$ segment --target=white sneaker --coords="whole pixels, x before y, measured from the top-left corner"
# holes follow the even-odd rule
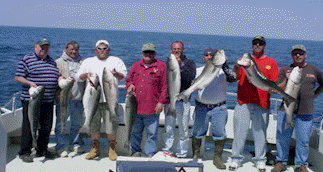
[[[241,164],[235,161],[232,161],[229,167],[230,172],[231,171],[234,171],[238,169],[240,166],[241,168]]]
[[[265,172],[266,171],[265,166],[266,166],[264,161],[258,161],[256,164],[256,166],[259,172]]]
[[[67,157],[68,157],[68,152],[65,150],[60,153],[60,157],[64,158]]]
[[[74,151],[78,153],[79,154],[85,153],[85,149],[81,146],[76,146],[75,148],[74,146]]]

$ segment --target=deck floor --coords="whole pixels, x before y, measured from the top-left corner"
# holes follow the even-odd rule
[[[86,160],[85,157],[87,153],[79,155],[72,154],[71,152],[70,157],[64,158],[58,158],[51,160],[43,158],[45,157],[35,158],[33,163],[26,163],[22,162],[19,158],[17,154],[19,150],[20,145],[9,145],[7,149],[7,160],[6,171],[9,172],[43,171],[50,172],[77,172],[106,172],[110,170],[114,172],[116,171],[116,161],[110,161],[107,155],[107,148],[104,143],[101,146],[101,155],[98,159],[90,160]],[[258,172],[254,165],[251,161],[252,155],[247,151],[244,152],[246,162],[236,172]],[[199,162],[204,163],[204,172],[225,171],[230,171],[228,170],[220,170],[216,168],[213,164],[211,159],[199,159]],[[230,161],[231,149],[225,149],[223,154],[223,158],[228,168]],[[134,158],[125,156],[118,156],[118,160],[133,160]],[[188,172],[196,172],[199,170],[196,168],[184,168]],[[49,150],[54,152],[54,143],[49,143]],[[137,160],[144,161],[148,161],[152,159],[148,158],[135,158]],[[274,167],[270,166],[266,166],[266,171],[269,172]],[[287,172],[292,172],[294,171],[292,166],[289,166]],[[187,162],[192,160],[188,158],[189,159],[177,159],[182,162],[187,161]],[[86,144],[86,150],[88,151],[90,148],[90,144]],[[316,170],[312,167],[310,167],[310,170],[316,172]],[[33,152],[33,157],[36,152]],[[177,161],[176,157],[174,161]]]

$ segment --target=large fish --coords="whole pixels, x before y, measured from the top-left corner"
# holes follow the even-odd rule
[[[86,87],[84,93],[83,99],[83,103],[84,111],[85,121],[82,127],[79,132],[82,133],[89,133],[90,131],[90,123],[94,114],[95,113],[99,103],[100,98],[101,90],[99,79],[99,78],[97,75],[93,74],[92,76],[87,79]]]
[[[125,148],[129,148],[130,142],[130,138],[133,124],[134,118],[136,114],[137,106],[137,102],[136,98],[133,93],[129,93],[126,95],[125,104],[125,112],[124,119],[126,130],[126,137],[125,135],[126,141],[125,139],[124,146]]]
[[[61,79],[58,83],[58,84],[61,89],[59,94],[60,106],[60,113],[61,127],[61,131],[64,131],[65,125],[66,122],[69,115],[68,114],[68,103],[70,96],[70,91],[72,88],[75,81],[74,78],[70,77],[69,78],[63,79]]]
[[[224,50],[221,49],[217,51],[213,59],[212,60],[207,62],[201,74],[195,79],[190,87],[182,92],[180,94],[177,98],[182,99],[186,102],[188,102],[190,97],[191,93],[199,89],[205,88],[207,85],[211,83],[211,82],[214,78],[219,72],[226,60],[226,58]]]
[[[296,99],[296,101],[288,102],[289,101],[284,101],[284,109],[286,113],[287,120],[286,121],[286,128],[292,127],[291,128],[295,127],[294,126],[293,119],[293,114],[297,107],[297,103],[298,103],[297,99],[299,92],[301,84],[302,78],[302,68],[300,68],[297,66],[295,67],[294,67],[290,74],[285,90],[285,92],[291,96]]]
[[[28,118],[30,123],[30,127],[33,141],[33,146],[36,146],[37,137],[36,139],[38,129],[39,127],[40,109],[41,104],[41,100],[44,94],[45,90],[43,86],[39,86],[35,87],[31,87],[29,90],[30,100],[28,106]]]
[[[106,100],[107,104],[108,102],[108,107],[110,118],[110,120],[114,123],[118,121],[117,117],[117,113],[118,97],[118,84],[115,78],[112,73],[108,68],[104,68],[103,70],[102,83],[104,93]],[[113,127],[116,127],[117,124],[113,124],[112,128]],[[108,117],[105,119],[109,119]],[[111,126],[106,126],[109,127]]]
[[[168,61],[167,65],[168,83],[168,89],[170,100],[170,105],[168,111],[168,113],[175,113],[175,105],[177,100],[177,96],[179,95],[181,84],[181,77],[179,64],[177,60],[176,59],[175,55],[171,54]]]
[[[260,89],[265,91],[269,91],[271,89],[273,90],[282,96],[290,102],[295,101],[295,98],[291,97],[290,95],[286,94],[284,90],[278,86],[277,85],[276,83],[267,79],[259,70],[253,58],[247,53],[245,53],[242,58],[237,61],[237,64],[242,65],[246,73],[248,80],[256,87]]]

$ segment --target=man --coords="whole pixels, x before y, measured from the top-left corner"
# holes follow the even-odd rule
[[[82,63],[78,72],[77,77],[79,80],[84,81],[91,76],[96,74],[99,78],[101,84],[102,86],[102,79],[104,67],[111,71],[115,78],[115,81],[123,79],[126,77],[126,66],[120,58],[114,56],[110,56],[110,49],[108,41],[104,40],[99,40],[96,44],[96,56],[89,58],[85,59],[83,63]],[[103,85],[101,88],[101,93],[100,102],[94,115],[91,121],[90,126],[92,142],[92,148],[89,153],[86,157],[86,159],[94,159],[100,155],[100,139],[101,117],[106,123],[106,131],[104,131],[108,134],[109,144],[108,149],[109,159],[114,161],[117,157],[116,148],[116,130],[118,126],[118,120],[116,116],[112,116],[108,113],[107,98],[104,94]]]
[[[159,114],[163,111],[164,104],[168,103],[167,82],[167,73],[166,64],[156,59],[155,60],[156,50],[155,45],[151,43],[147,43],[142,46],[142,60],[139,61],[133,64],[129,72],[128,79],[127,78],[126,88],[129,93],[133,92],[136,97],[137,103],[137,114],[134,119],[133,126],[130,139],[132,156],[141,156],[141,147],[142,133],[145,127],[146,128],[147,136],[145,147],[145,156],[152,157],[157,151],[157,136],[159,121]]]
[[[228,113],[227,112],[226,102],[227,82],[235,82],[235,75],[231,71],[226,63],[224,63],[218,75],[212,80],[210,84],[205,87],[198,90],[198,94],[196,100],[195,112],[195,116],[192,139],[192,143],[193,159],[197,161],[199,157],[201,144],[202,140],[206,135],[209,126],[209,122],[211,122],[211,126],[210,130],[212,133],[212,137],[215,142],[215,146],[213,163],[217,168],[222,169],[226,169],[225,165],[221,159],[226,137],[225,125],[226,125]],[[216,51],[208,47],[203,54],[203,59],[205,63],[213,59]],[[197,69],[197,75],[201,74],[205,66],[204,66]]]
[[[323,88],[323,73],[316,67],[306,62],[307,55],[305,46],[298,44],[291,47],[291,55],[294,62],[290,65],[281,69],[279,76],[279,86],[285,89],[289,75],[293,68],[297,66],[302,68],[302,80],[298,97],[298,104],[293,116],[294,124],[294,128],[286,128],[286,113],[280,111],[277,116],[277,145],[276,143],[277,150],[276,163],[272,172],[280,172],[286,170],[288,160],[288,156],[290,143],[290,139],[294,129],[296,136],[296,144],[295,167],[295,172],[308,172],[307,168],[308,164],[307,162],[309,151],[309,141],[312,127],[313,123],[313,102],[314,98],[318,96],[322,92]],[[318,84],[318,87],[315,85]]]
[[[188,125],[190,117],[190,102],[185,102],[182,100],[178,100],[176,103],[176,114],[168,113],[167,109],[166,107],[165,126],[166,129],[165,134],[165,144],[163,150],[166,155],[173,156],[172,148],[175,138],[174,133],[175,129],[176,119],[178,122],[179,136],[179,140],[177,146],[176,153],[176,157],[183,158],[187,157],[188,150],[189,146],[189,130]],[[188,58],[184,54],[184,44],[179,41],[174,41],[171,45],[171,53],[174,54],[179,64],[181,73],[181,85],[180,92],[184,91],[191,86],[191,84],[195,77],[196,73],[196,68],[195,64],[193,60]]]
[[[252,121],[252,126],[251,126],[253,134],[255,146],[255,156],[254,160],[257,168],[260,172],[265,172],[266,152],[266,130],[268,125],[270,101],[270,92],[262,90],[256,87],[250,82],[249,82],[245,72],[238,64],[235,64],[233,71],[235,72],[238,80],[237,100],[237,104],[234,111],[234,139],[232,145],[232,162],[228,169],[233,171],[240,167],[244,157],[242,153],[244,149],[246,139],[251,119]],[[255,36],[252,41],[252,57],[258,67],[259,71],[268,79],[274,82],[278,82],[278,66],[275,60],[265,55],[264,53],[266,46],[266,41],[264,37],[260,36]]]
[[[44,95],[41,100],[39,124],[40,128],[38,131],[38,135],[36,151],[36,157],[46,156],[44,158],[51,158],[55,157],[47,150],[49,139],[50,132],[52,127],[53,115],[53,108],[54,100],[59,72],[57,68],[54,60],[48,55],[50,46],[50,42],[46,39],[42,38],[35,44],[34,53],[29,55],[24,56],[18,64],[15,76],[16,82],[22,83],[22,90],[20,98],[22,102],[23,110],[22,134],[21,137],[21,149],[19,152],[19,157],[25,162],[33,162],[33,158],[31,156],[32,143],[33,139],[32,139],[30,123],[28,117],[28,105],[30,100],[30,96],[28,91],[30,87],[44,86],[45,90]]]
[[[56,103],[56,121],[55,132],[57,144],[55,147],[56,150],[61,157],[67,157],[69,152],[74,152],[74,144],[76,153],[84,153],[83,142],[80,138],[78,133],[83,124],[83,107],[82,100],[85,86],[83,82],[74,82],[70,92],[69,93],[68,112],[67,112],[70,117],[71,126],[70,127],[70,131],[61,131],[62,127],[61,118],[61,114],[60,101],[61,97],[58,96]],[[57,66],[60,72],[60,77],[58,78],[58,82],[62,82],[66,79],[76,78],[77,71],[79,70],[82,60],[79,54],[79,50],[80,44],[75,41],[70,41],[66,43],[65,49],[61,57],[56,60]],[[61,95],[59,91],[57,95]]]

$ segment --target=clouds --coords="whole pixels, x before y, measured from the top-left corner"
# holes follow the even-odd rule
[[[181,3],[119,3],[61,4],[40,4],[36,6],[29,7],[11,8],[12,15],[19,14],[16,20],[21,24],[36,26],[62,28],[106,29],[111,30],[148,31],[153,32],[167,32],[184,33],[205,34],[253,37],[255,35],[262,35],[269,38],[294,39],[315,40],[323,40],[322,32],[318,32],[321,23],[313,17],[312,20],[306,20],[301,18],[292,12],[285,10],[281,10],[274,8],[262,8],[240,5],[216,5],[208,3],[201,3],[183,2]]]

